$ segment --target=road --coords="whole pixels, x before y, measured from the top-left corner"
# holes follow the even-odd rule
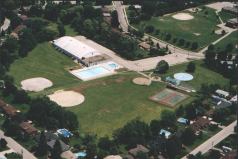
[[[126,33],[128,32],[128,25],[124,15],[125,15],[124,13],[124,9],[125,9],[122,1],[113,1],[113,3],[112,1],[113,5],[115,8],[118,14],[118,18],[122,31]]]
[[[4,22],[0,29],[0,33],[2,31],[6,31],[10,25],[10,20],[6,18],[5,18]]]
[[[237,120],[235,121],[229,125],[213,136],[200,145],[192,151],[189,153],[194,155],[197,154],[199,152],[201,152],[203,154],[207,152],[220,142],[230,135],[234,133],[234,127],[236,126]],[[180,159],[187,159],[187,157],[185,156],[182,158]]]
[[[0,131],[0,138],[4,138],[7,142],[8,143],[7,146],[11,149],[20,154],[23,154],[23,159],[36,159],[36,157],[30,152],[23,147],[13,139],[4,135],[4,133],[1,129]]]

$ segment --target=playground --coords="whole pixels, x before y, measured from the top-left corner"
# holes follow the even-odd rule
[[[152,100],[159,103],[173,108],[178,104],[189,97],[189,96],[182,93],[178,92],[177,91],[165,88],[166,89],[164,89],[150,98]]]

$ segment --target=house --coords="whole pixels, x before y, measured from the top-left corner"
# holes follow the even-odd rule
[[[147,153],[149,152],[149,149],[148,149],[142,145],[137,145],[137,147],[133,148],[128,151],[130,155],[131,155],[136,158],[138,153],[140,152]]]
[[[18,110],[14,107],[6,103],[2,100],[0,98],[0,108],[6,116],[10,117],[14,117],[21,111]]]
[[[178,80],[170,77],[169,76],[165,78],[165,81],[169,83],[170,84],[177,86],[180,85],[181,81]]]
[[[48,147],[51,151],[52,150],[54,146],[56,141],[59,140],[61,147],[62,151],[64,152],[69,150],[70,148],[70,146],[66,144],[61,140],[60,140],[59,136],[56,135],[56,134],[46,131],[48,132],[44,132],[47,142]],[[37,137],[36,135],[36,140],[39,141],[40,139],[40,133]]]
[[[219,89],[214,92],[220,97],[224,98],[228,98],[229,96],[229,92],[227,92],[223,90],[221,90]]]
[[[110,155],[108,156],[107,156],[103,159],[122,159],[122,157],[118,155]]]
[[[149,51],[151,48],[151,47],[148,43],[144,42],[142,42],[137,45],[142,49]]]
[[[210,122],[209,119],[201,117],[199,117],[196,121],[191,124],[190,127],[194,132],[197,132],[201,130],[202,129],[207,128],[205,127],[209,126]]]
[[[161,129],[159,134],[162,135],[164,135],[167,140],[172,134],[171,132],[167,131],[168,130]]]
[[[231,19],[226,22],[226,26],[227,26],[231,28],[235,28],[233,29],[238,28],[238,19],[236,18],[232,18],[234,19]]]
[[[224,154],[226,155],[221,158],[222,159],[237,159],[238,156],[237,151],[238,150],[234,150],[230,152],[226,154]]]
[[[189,124],[189,120],[181,117],[177,119],[177,123],[178,122],[182,124],[186,124],[185,125]]]
[[[10,35],[11,36],[17,38],[15,39],[19,39],[19,35],[22,30],[26,28],[26,26],[21,24],[22,25],[17,26]]]
[[[19,125],[23,132],[28,135],[31,136],[35,136],[38,132],[38,130],[31,124],[27,122],[21,122],[23,123],[19,123],[21,124]]]
[[[133,5],[135,9],[139,10],[143,7],[142,6],[137,4],[138,5]]]
[[[236,95],[234,96],[230,99],[230,102],[234,103],[237,102],[237,98],[238,96]]]

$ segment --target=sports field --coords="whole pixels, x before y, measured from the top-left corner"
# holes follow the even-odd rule
[[[169,89],[165,88],[167,89],[164,89],[153,96],[151,97],[151,101],[152,100],[161,104],[166,105],[172,107],[174,107],[181,102],[187,98],[188,98],[188,95],[186,95],[182,93],[178,92],[174,90]]]
[[[193,42],[197,42],[199,46],[197,50],[198,50],[208,45],[220,37],[221,36],[214,33],[213,32],[213,31],[218,29],[216,25],[219,24],[219,20],[218,20],[214,10],[210,8],[204,7],[200,7],[204,9],[195,13],[186,10],[178,13],[186,13],[187,13],[195,18],[188,20],[179,20],[172,17],[177,14],[177,13],[166,15],[162,17],[153,17],[149,20],[147,21],[143,21],[139,24],[137,25],[133,25],[137,28],[144,28],[149,25],[151,25],[155,28],[153,33],[149,33],[154,36],[166,41],[172,44],[186,49],[191,50],[191,45]],[[185,41],[184,45],[179,44],[179,39],[184,39]],[[166,40],[166,34],[171,34],[171,38],[168,40]],[[188,41],[191,44],[188,46],[186,46]],[[157,31],[155,30],[159,30],[159,32]]]

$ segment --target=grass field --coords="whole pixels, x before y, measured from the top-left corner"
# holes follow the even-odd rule
[[[196,68],[195,73],[191,74],[195,77],[194,78],[192,81],[186,82],[186,83],[194,88],[196,89],[194,90],[199,90],[202,83],[203,84],[218,84],[222,86],[228,86],[229,84],[229,80],[225,78],[221,75],[213,71],[208,69],[203,66],[203,62],[201,61],[196,61],[195,64],[196,64]],[[172,66],[166,74],[162,76],[164,77],[171,76],[172,78],[174,74],[180,72],[185,72],[187,65],[187,63],[183,63],[185,64],[175,65],[177,66]]]
[[[227,22],[229,19],[236,18],[236,16],[237,15],[233,14],[223,11],[219,12],[218,14],[223,21],[223,22]]]
[[[100,136],[108,135],[110,136],[114,130],[123,126],[129,121],[134,119],[138,117],[139,118],[147,122],[153,119],[158,119],[162,110],[167,108],[160,105],[150,100],[149,97],[153,95],[160,90],[166,86],[160,83],[154,83],[150,86],[139,86],[132,83],[132,79],[138,75],[133,72],[129,72],[96,80],[83,83],[77,88],[75,90],[80,92],[84,94],[86,98],[84,103],[77,107],[73,107],[69,109],[77,114],[80,124],[80,126],[83,132],[93,132]]]
[[[151,34],[165,41],[166,33],[171,33],[172,37],[168,42],[170,43],[189,50],[191,49],[191,44],[190,46],[186,48],[184,44],[184,46],[179,46],[178,42],[182,37],[186,42],[190,42],[190,44],[193,42],[197,42],[199,46],[198,50],[208,45],[212,42],[219,38],[220,36],[213,33],[213,31],[217,29],[217,24],[219,24],[219,20],[218,20],[214,10],[209,8],[205,8],[197,13],[191,13],[188,11],[183,11],[183,13],[188,13],[194,16],[194,19],[189,20],[185,21],[177,20],[172,17],[175,13],[161,17],[153,17],[149,20],[147,21],[143,21],[139,24],[137,25],[133,25],[137,28],[143,28],[148,25],[150,25],[154,26],[155,30],[160,30],[160,34],[155,31]],[[173,43],[173,39],[177,39],[177,42]],[[209,13],[206,16],[205,12]]]
[[[227,44],[232,43],[234,47],[233,51],[232,52],[232,53],[237,54],[238,54],[238,38],[237,39],[238,35],[238,31],[236,31],[232,33],[225,38],[215,45],[215,48],[218,50],[216,51],[223,50],[226,48]],[[236,46],[237,48],[235,48]]]
[[[15,83],[19,86],[20,86],[20,82],[25,79],[36,77],[43,77],[48,79],[52,81],[54,85],[49,89],[60,89],[67,88],[73,85],[80,83],[80,80],[76,78],[67,71],[66,69],[75,65],[71,59],[59,52],[54,49],[51,45],[51,44],[46,42],[46,43],[39,44],[33,51],[31,51],[27,57],[18,59],[11,65],[9,73],[15,79]]]

